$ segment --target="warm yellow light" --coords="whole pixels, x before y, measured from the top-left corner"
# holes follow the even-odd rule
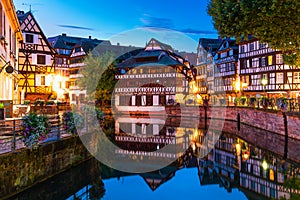
[[[242,87],[244,88],[248,86],[248,83],[242,83]]]
[[[236,91],[240,91],[240,80],[239,79],[235,81],[234,86]]]
[[[193,91],[194,93],[198,92],[198,87],[196,86],[194,86]]]
[[[197,98],[200,99],[201,99],[201,95],[199,94],[197,94]]]
[[[268,164],[265,159],[264,161],[263,159],[262,166],[264,170],[267,170],[268,168]]]
[[[262,85],[264,85],[264,86],[268,84],[268,80],[264,78],[261,80]]]
[[[241,151],[241,146],[238,142],[235,146],[236,150],[236,154],[239,156]]]
[[[247,153],[243,154],[244,161],[245,159],[246,161],[249,157],[248,153]]]
[[[274,181],[275,179],[274,170],[270,169],[269,176],[271,181]]]

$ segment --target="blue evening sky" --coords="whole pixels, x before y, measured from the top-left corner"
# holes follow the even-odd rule
[[[217,34],[213,26],[211,18],[206,13],[208,0],[153,0],[149,1],[143,0],[112,0],[108,1],[98,0],[53,0],[49,1],[43,0],[13,0],[15,4],[16,10],[20,10],[29,11],[30,5],[33,13],[40,26],[47,37],[59,35],[62,33],[72,36],[86,37],[91,36],[98,39],[110,39],[114,45],[118,42],[122,45],[131,45],[144,47],[146,42],[155,37],[163,42],[171,45],[176,49],[196,52],[197,45],[199,38],[203,37],[208,38],[216,38]]]

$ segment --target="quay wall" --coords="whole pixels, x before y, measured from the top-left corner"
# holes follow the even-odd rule
[[[83,162],[91,158],[91,156],[82,143],[79,137],[70,137],[50,143],[42,145],[35,149],[29,149],[25,148],[21,149],[16,152],[5,153],[0,155],[0,199],[6,198],[22,191],[32,186],[36,183],[40,182]]]
[[[300,113],[290,112],[285,112],[272,110],[254,109],[256,108],[225,106],[210,106],[206,107],[202,106],[166,106],[166,115],[169,117],[195,117],[200,119],[205,118],[205,108],[207,118],[222,119],[233,121],[238,121],[238,114],[240,117],[240,123],[248,125],[280,134],[285,135],[284,112],[287,119],[287,125],[288,137],[300,140]]]

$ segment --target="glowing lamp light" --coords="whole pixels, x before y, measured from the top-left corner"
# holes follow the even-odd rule
[[[268,168],[268,164],[265,159],[264,161],[263,159],[262,166],[264,170],[267,170]]]
[[[243,156],[244,160],[247,160],[249,158],[249,154],[248,153],[244,153]]]
[[[262,85],[264,85],[264,86],[268,84],[268,80],[264,78],[261,80]]]

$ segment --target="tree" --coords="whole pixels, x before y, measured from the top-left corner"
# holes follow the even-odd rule
[[[104,100],[111,100],[111,94],[115,84],[114,75],[114,68],[115,62],[114,55],[110,52],[106,52],[102,54],[97,56],[91,53],[90,52],[84,60],[85,66],[81,68],[80,73],[84,76],[78,80],[78,86],[86,90],[88,100],[93,100],[97,99]]]
[[[239,41],[244,39],[247,40],[249,35],[252,35],[261,41],[270,44],[271,48],[281,50],[284,54],[285,62],[291,64],[300,64],[300,1],[294,0],[210,0],[208,7],[208,14],[212,17],[214,25],[221,37],[235,37]]]

